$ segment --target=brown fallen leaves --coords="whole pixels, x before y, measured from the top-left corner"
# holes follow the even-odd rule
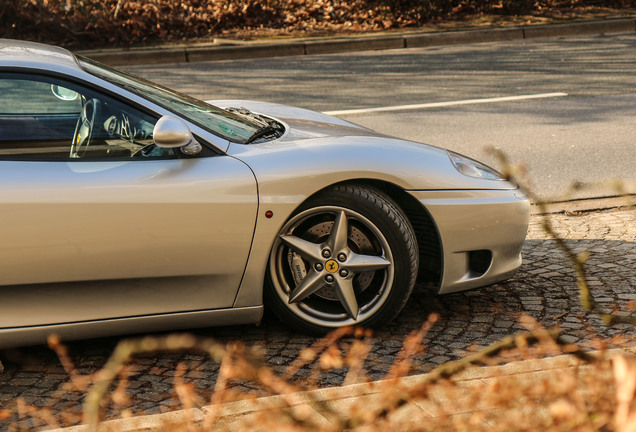
[[[420,26],[431,21],[463,19],[468,16],[493,15],[557,15],[583,8],[612,8],[615,12],[627,7],[635,7],[634,0],[572,0],[567,2],[556,0],[301,0],[3,0],[0,4],[0,37],[33,40],[79,48],[209,39],[227,35],[255,37],[262,35],[307,35],[358,32],[369,32]]]

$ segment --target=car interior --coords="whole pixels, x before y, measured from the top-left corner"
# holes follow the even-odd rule
[[[89,91],[82,92],[46,81],[0,77],[0,93],[4,102],[0,107],[0,158],[36,160],[119,159],[169,158],[175,156],[172,149],[159,148],[153,143],[152,134],[156,119],[108,96],[95,94]]]

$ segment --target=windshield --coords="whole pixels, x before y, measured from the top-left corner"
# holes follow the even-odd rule
[[[260,126],[241,116],[229,112],[191,97],[166,88],[159,85],[111,68],[87,58],[79,57],[79,61],[83,69],[96,76],[119,86],[167,109],[193,123],[219,136],[231,141],[244,143],[258,131]]]

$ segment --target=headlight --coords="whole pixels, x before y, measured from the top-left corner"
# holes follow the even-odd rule
[[[484,164],[457,153],[446,150],[455,168],[462,174],[471,177],[492,180],[504,180],[502,175],[494,169]]]

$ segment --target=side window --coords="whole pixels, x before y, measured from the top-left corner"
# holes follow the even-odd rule
[[[39,160],[150,159],[176,157],[174,150],[158,148],[153,142],[152,135],[156,119],[135,108],[92,90],[51,78],[31,75],[0,74],[0,159]]]

